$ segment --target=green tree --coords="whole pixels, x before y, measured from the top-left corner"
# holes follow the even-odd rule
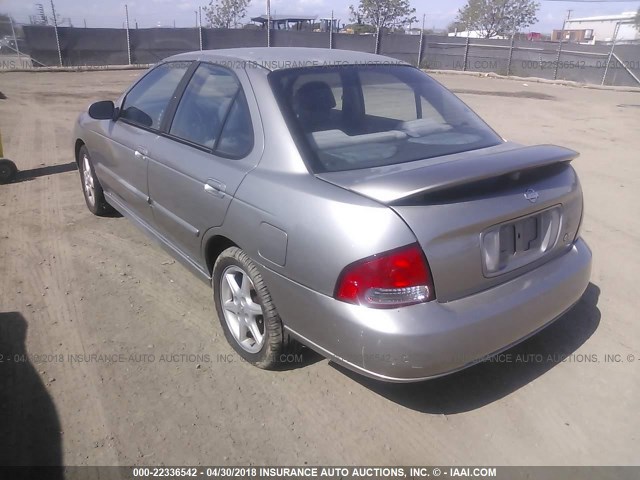
[[[490,38],[498,36],[508,36],[513,32],[531,25],[537,22],[536,14],[541,5],[534,0],[468,0],[468,2],[462,9],[458,10],[456,21],[465,26],[466,30],[477,31],[486,38]]]
[[[355,8],[352,4],[349,8],[351,21],[359,25],[370,25],[380,29],[392,27],[399,27],[417,22],[417,18],[413,15],[417,11],[410,5],[409,0],[360,0],[359,5]]]
[[[246,10],[251,0],[214,0],[210,0],[209,5],[204,7],[205,16],[208,24],[210,27],[219,28],[234,28],[238,21],[246,16]]]

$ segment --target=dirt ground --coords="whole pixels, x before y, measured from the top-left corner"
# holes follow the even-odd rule
[[[437,75],[437,79],[456,92],[506,138],[527,144],[556,143],[582,152],[574,164],[582,179],[586,206],[583,234],[595,253],[592,281],[582,301],[554,325],[511,351],[511,361],[488,362],[439,380],[413,385],[385,385],[354,375],[309,352],[303,365],[283,371],[266,373],[240,361],[225,341],[214,312],[210,290],[124,218],[98,218],[89,213],[83,201],[78,174],[72,163],[71,126],[77,114],[93,100],[116,97],[140,72],[132,71],[75,73],[0,73],[0,89],[8,98],[0,101],[0,125],[6,154],[23,170],[18,182],[0,188],[0,462],[79,465],[282,464],[425,464],[548,465],[639,464],[640,328],[638,313],[638,285],[640,234],[640,93],[627,93],[454,75]]]

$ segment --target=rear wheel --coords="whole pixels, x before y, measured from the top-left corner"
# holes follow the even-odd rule
[[[260,368],[271,369],[276,367],[286,350],[289,342],[288,335],[284,334],[282,323],[266,286],[256,266],[242,250],[236,247],[230,247],[221,253],[214,265],[212,279],[214,298],[218,316],[227,340],[238,354],[247,361]]]
[[[10,160],[6,159],[0,159],[0,184],[5,184],[11,182],[11,181],[17,172],[17,168],[14,162]]]
[[[114,213],[114,209],[106,201],[102,187],[95,174],[95,173],[87,147],[83,145],[79,151],[79,170],[83,188],[83,192],[86,204],[89,210],[94,214],[98,216],[104,216]]]

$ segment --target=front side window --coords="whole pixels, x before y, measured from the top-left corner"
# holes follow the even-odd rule
[[[159,129],[169,103],[177,87],[190,65],[190,62],[169,62],[158,66],[151,71],[130,90],[125,99],[121,109],[120,117],[132,123],[148,128]]]
[[[244,94],[236,77],[228,69],[208,64],[201,64],[191,79],[178,105],[169,133],[174,136],[224,155],[235,157],[244,156],[253,146],[253,130]]]
[[[269,79],[282,111],[304,152],[311,156],[309,165],[313,172],[350,170],[383,166],[431,158],[488,147],[501,143],[502,139],[460,100],[427,75],[412,67],[397,65],[348,65],[342,66],[282,70],[269,73]]]

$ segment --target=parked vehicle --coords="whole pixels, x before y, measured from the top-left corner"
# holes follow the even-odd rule
[[[338,363],[363,374],[388,381],[417,381],[453,372],[514,345],[550,324],[580,299],[590,280],[591,252],[579,234],[584,209],[580,184],[570,162],[579,154],[569,149],[548,145],[528,147],[505,141],[455,96],[421,70],[386,57],[349,51],[300,48],[251,48],[187,53],[173,56],[153,67],[116,101],[97,102],[77,118],[73,140],[88,209],[100,216],[115,208],[166,247],[180,261],[213,287],[216,311],[228,341],[242,357],[261,368],[275,367],[295,339]]]

